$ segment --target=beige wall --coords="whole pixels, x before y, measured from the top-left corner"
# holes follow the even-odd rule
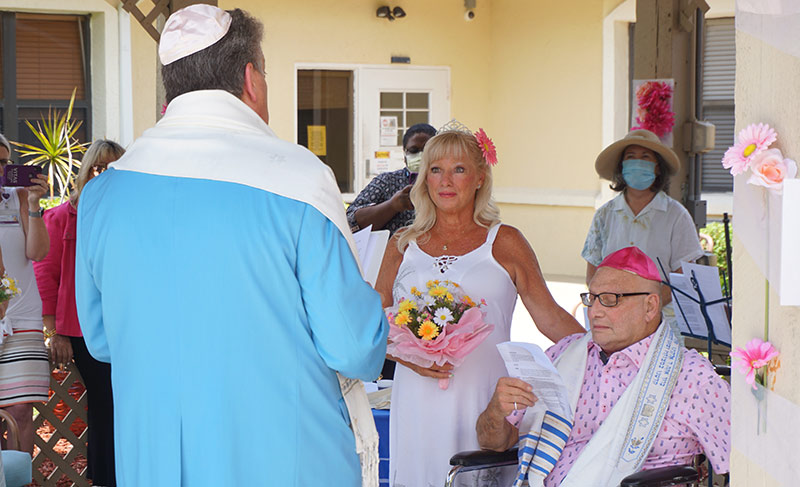
[[[133,113],[133,138],[139,137],[143,131],[155,124],[157,115],[160,111],[156,98],[157,91],[156,86],[156,72],[158,68],[157,55],[157,45],[155,41],[135,19],[131,18],[131,49]]]
[[[753,36],[737,30],[736,124],[737,131],[751,123],[767,122],[778,131],[779,139],[775,145],[788,157],[796,160],[800,159],[800,118],[796,117],[800,110],[800,59],[787,55]],[[734,345],[741,346],[754,337],[764,338],[765,326],[765,294],[766,278],[740,240],[736,237],[733,242],[734,258],[734,311],[733,333]],[[781,367],[777,373],[774,392],[788,401],[795,410],[800,403],[800,307],[780,307],[778,296],[772,286],[769,301],[769,326],[768,337],[781,352]],[[779,485],[778,481],[764,475],[764,460],[757,460],[742,453],[759,432],[755,425],[755,418],[745,414],[738,404],[750,400],[750,393],[743,384],[734,382],[733,395],[733,428],[741,433],[742,441],[733,443],[732,481],[734,486],[756,486]],[[792,424],[784,425],[774,422],[767,425],[768,442],[773,445],[797,442],[796,438],[786,436],[797,430]],[[788,452],[775,447],[774,456],[789,461],[796,458],[796,451]]]
[[[594,210],[594,197],[599,189],[599,181],[593,167],[595,157],[602,148],[602,34],[604,5],[595,1],[571,2],[521,2],[510,0],[492,2],[492,45],[490,105],[490,126],[503,159],[495,174],[499,202],[509,201],[507,188],[513,188],[521,198],[538,204],[501,204],[503,219],[522,230],[536,251],[543,271],[550,275],[584,276],[585,266],[580,253]],[[581,202],[563,202],[563,206],[549,206],[555,192],[582,195]]]
[[[522,229],[538,253],[544,272],[550,274],[582,276],[586,267],[579,255],[593,212],[598,183],[592,164],[601,147],[602,24],[605,11],[620,1],[583,0],[566,4],[558,2],[479,1],[476,20],[465,23],[463,2],[455,0],[441,1],[410,0],[402,3],[408,17],[391,22],[374,17],[378,3],[346,0],[333,9],[325,0],[259,2],[251,0],[235,2],[220,1],[221,8],[241,7],[259,17],[265,24],[264,50],[267,63],[271,125],[282,138],[294,139],[294,63],[388,64],[392,55],[410,56],[413,65],[451,67],[451,114],[471,127],[483,126],[496,142],[501,162],[495,170],[497,198],[505,221]],[[554,194],[564,201],[566,193],[566,207],[552,206]]]
[[[463,2],[456,1],[405,0],[402,5],[408,17],[391,22],[374,16],[379,3],[360,0],[343,0],[333,4],[324,0],[279,0],[268,2],[253,0],[219,1],[222,8],[238,7],[247,10],[262,20],[265,26],[264,54],[266,58],[269,88],[270,124],[279,136],[288,140],[294,139],[294,63],[389,64],[392,55],[409,56],[413,66],[451,66],[452,91],[451,106],[453,115],[469,125],[483,124],[488,118],[489,73],[488,68],[490,51],[488,43],[491,15],[489,2],[479,2],[476,19],[471,22],[464,22]]]

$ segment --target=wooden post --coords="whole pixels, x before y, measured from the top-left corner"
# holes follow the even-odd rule
[[[681,6],[686,0],[638,0],[636,8],[636,24],[634,34],[634,79],[667,78],[674,78],[673,109],[675,116],[675,124],[673,128],[673,149],[681,161],[681,171],[671,179],[670,195],[679,200],[685,200],[684,196],[689,166],[687,154],[683,150],[683,124],[693,116],[690,105],[694,87],[689,54],[692,33],[681,29],[679,23],[681,12]]]

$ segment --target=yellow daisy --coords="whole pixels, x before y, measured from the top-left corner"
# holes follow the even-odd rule
[[[424,340],[432,340],[439,335],[439,330],[437,326],[429,320],[427,320],[421,324],[418,330],[419,336]]]
[[[417,309],[417,306],[415,302],[410,300],[404,300],[400,303],[399,308],[399,312],[402,313],[407,313],[412,310]]]
[[[429,291],[430,296],[436,298],[440,297],[445,296],[449,293],[446,287],[440,286],[433,286]]]
[[[465,295],[462,299],[462,302],[468,306],[471,307],[475,307],[476,305],[474,301],[468,296]]]
[[[396,325],[400,326],[407,325],[411,320],[410,315],[406,312],[401,312],[396,316],[394,321]]]
[[[422,295],[422,293],[414,286],[412,286],[411,291],[410,289],[411,294],[418,297]]]

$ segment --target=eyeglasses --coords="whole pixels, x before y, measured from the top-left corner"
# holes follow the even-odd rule
[[[619,298],[624,297],[631,296],[648,295],[653,293],[645,292],[623,293],[615,293],[605,292],[596,294],[588,292],[580,294],[581,300],[586,307],[591,307],[597,298],[602,306],[607,307],[616,307],[619,303]]]

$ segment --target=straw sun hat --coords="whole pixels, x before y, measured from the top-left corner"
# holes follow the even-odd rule
[[[613,143],[603,150],[598,156],[595,165],[596,171],[603,179],[612,180],[614,172],[621,160],[625,148],[631,145],[637,145],[651,150],[660,155],[666,163],[669,170],[670,175],[675,174],[680,168],[680,161],[676,154],[668,147],[661,142],[657,135],[647,130],[641,129],[637,129],[630,132],[622,139]]]

